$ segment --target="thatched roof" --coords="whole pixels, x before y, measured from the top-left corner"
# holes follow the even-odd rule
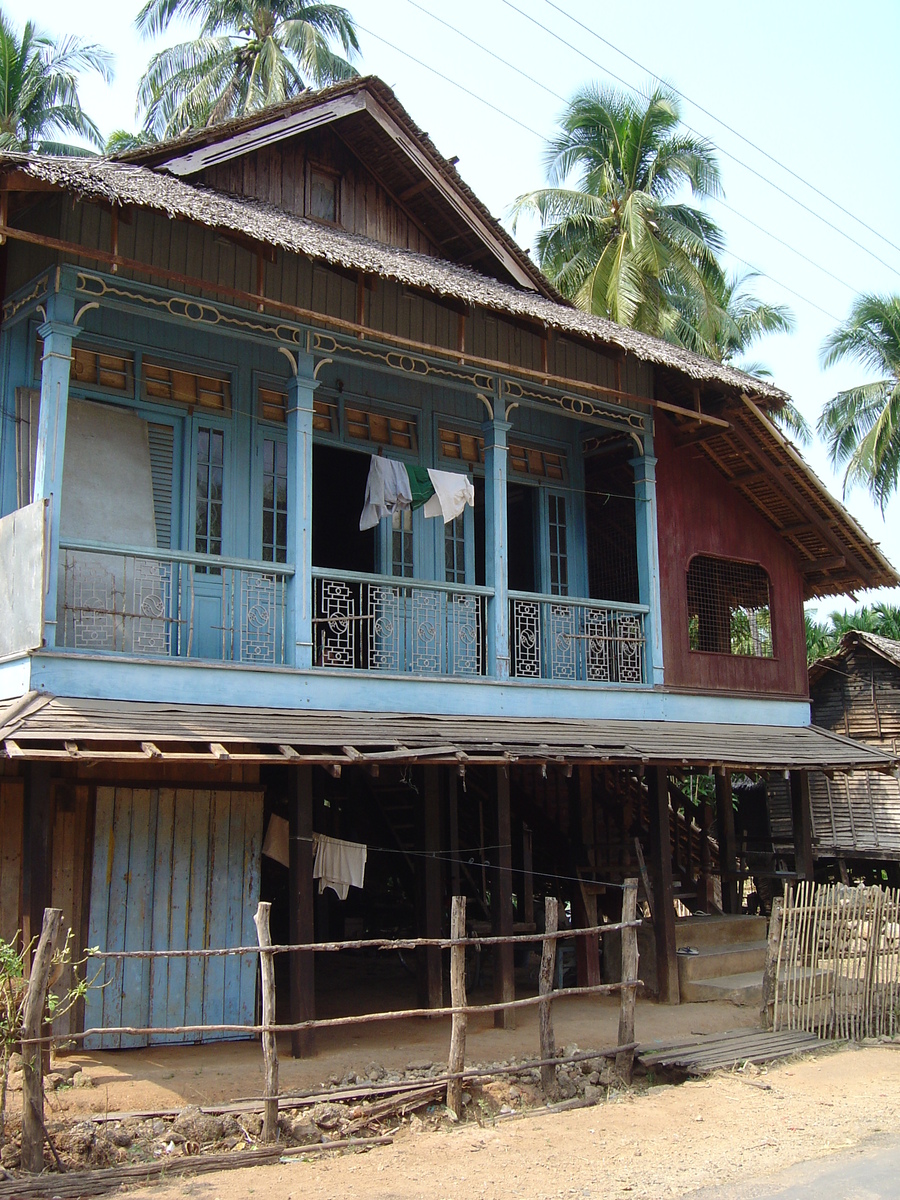
[[[17,170],[34,179],[56,186],[85,200],[143,207],[213,228],[241,234],[256,241],[349,270],[362,271],[498,313],[533,320],[564,334],[572,334],[626,351],[643,361],[673,370],[697,382],[711,382],[779,405],[789,398],[783,390],[740,371],[543,296],[501,282],[466,267],[404,249],[396,248],[288,213],[254,199],[233,196],[188,183],[164,173],[141,166],[100,158],[73,158],[6,153],[0,156],[0,169]]]
[[[859,647],[868,649],[894,666],[900,668],[900,641],[888,638],[862,630],[850,630],[842,636],[837,650],[832,654],[816,660],[809,666],[809,678],[811,684],[827,672],[836,668],[846,656]]]

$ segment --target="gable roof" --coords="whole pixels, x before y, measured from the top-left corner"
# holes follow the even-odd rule
[[[892,665],[900,669],[900,641],[895,640],[861,630],[849,630],[841,639],[838,649],[832,654],[816,660],[809,666],[809,680],[811,684],[836,667],[849,654],[860,647],[871,651]]]
[[[375,174],[389,193],[447,245],[453,244],[455,252],[447,257],[465,260],[484,272],[561,302],[562,298],[524,251],[465,182],[452,162],[443,157],[427,134],[418,128],[389,87],[375,76],[358,77],[318,91],[308,90],[290,101],[238,119],[193,131],[169,141],[118,155],[118,161],[153,167],[187,179],[209,168],[314,129],[332,126],[351,151]]]

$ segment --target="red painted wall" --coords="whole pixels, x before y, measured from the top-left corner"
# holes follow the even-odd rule
[[[656,420],[657,489],[663,646],[666,684],[671,687],[762,694],[806,696],[808,691],[805,633],[801,581],[794,554],[779,535],[707,461],[696,447],[676,447],[670,423],[660,415]],[[706,653],[689,650],[686,575],[689,562],[698,553],[759,563],[769,574],[774,652],[772,659]]]

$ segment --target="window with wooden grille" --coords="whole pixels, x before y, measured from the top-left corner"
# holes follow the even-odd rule
[[[276,389],[260,385],[257,394],[258,399],[257,414],[260,420],[285,424],[287,415],[287,394]],[[313,399],[313,429],[320,432],[335,433],[337,429],[337,405],[325,400]]]
[[[176,367],[144,357],[142,365],[144,397],[149,400],[166,403],[181,404],[202,409],[224,415],[231,415],[231,394],[230,381],[227,375],[204,374]]]
[[[687,589],[690,649],[696,651],[765,658],[773,657],[773,644],[769,578],[764,569],[757,564],[699,555],[691,560],[687,574]]]
[[[565,456],[562,452],[513,442],[508,445],[508,461],[510,472],[520,475],[563,482],[566,477],[566,465]],[[478,435],[450,428],[440,427],[439,432],[440,452],[443,458],[471,464],[484,464],[484,438]]]
[[[134,395],[134,356],[129,353],[114,351],[76,341],[73,345],[70,372],[70,379],[73,386],[125,395]],[[38,338],[36,344],[35,377],[40,379],[43,351],[43,340]]]
[[[345,405],[344,413],[346,433],[349,438],[404,450],[415,451],[417,447],[416,428],[414,419],[383,414],[378,412]]]
[[[313,219],[337,225],[340,221],[340,176],[321,167],[310,165],[308,169],[307,178],[306,215]]]

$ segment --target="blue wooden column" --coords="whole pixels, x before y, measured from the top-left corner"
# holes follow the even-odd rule
[[[43,341],[40,412],[33,493],[33,500],[49,500],[49,534],[46,551],[47,555],[45,611],[43,640],[46,646],[56,646],[57,604],[61,502],[69,383],[73,340],[81,330],[74,324],[74,296],[62,291],[49,295],[47,303],[47,320],[37,330]]]
[[[508,459],[507,436],[511,424],[496,417],[482,424],[485,448],[485,574],[487,585],[495,590],[488,604],[487,650],[488,658],[487,669],[489,676],[508,680],[510,672],[510,632],[508,582],[508,532],[507,485]]]
[[[631,460],[635,479],[637,554],[640,603],[650,606],[645,626],[647,682],[661,686],[664,682],[663,654],[660,617],[661,609],[656,482],[655,469],[657,460],[652,453],[652,440],[649,434],[645,436],[643,454]]]
[[[296,568],[288,589],[286,645],[288,664],[303,669],[311,668],[313,660],[312,587],[312,469],[314,393],[319,383],[314,374],[315,363],[311,355],[300,354],[296,358],[285,350],[294,371],[288,390],[287,415],[288,445],[288,561]]]

